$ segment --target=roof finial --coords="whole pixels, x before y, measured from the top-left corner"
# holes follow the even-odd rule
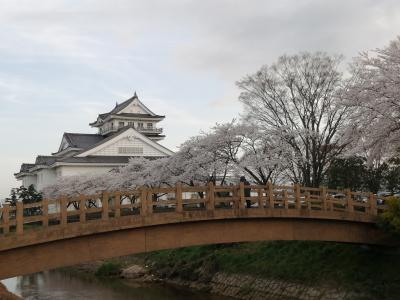
[[[138,98],[136,91],[135,90],[133,98]]]
[[[118,102],[116,100],[116,106],[115,104],[116,108],[118,106]]]

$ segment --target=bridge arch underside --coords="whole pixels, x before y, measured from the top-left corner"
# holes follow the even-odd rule
[[[372,223],[333,220],[261,218],[257,219],[229,219],[179,223],[124,229],[57,240],[0,251],[0,279],[8,278],[91,261],[139,253],[198,245],[244,242],[287,240],[330,241],[348,243],[373,244],[387,244],[387,236]]]

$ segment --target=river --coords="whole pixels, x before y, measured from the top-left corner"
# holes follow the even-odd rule
[[[139,300],[186,300],[190,299],[197,300],[203,299],[220,300],[226,300],[228,298],[190,290],[169,285],[155,284],[139,284],[128,280],[116,279],[106,279],[102,280],[95,278],[90,279],[57,271],[49,271],[27,276],[21,276],[1,281],[9,291],[25,299],[32,300],[69,300],[74,299],[118,300],[134,299]]]

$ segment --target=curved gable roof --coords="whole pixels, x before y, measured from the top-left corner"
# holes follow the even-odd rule
[[[123,102],[119,104],[117,103],[115,107],[109,112],[107,113],[99,114],[97,119],[96,121],[89,124],[90,125],[94,125],[99,122],[99,121],[104,120],[111,115],[127,115],[143,117],[149,117],[164,118],[164,116],[158,115],[153,112],[140,101],[136,93],[136,91],[134,95],[134,96]],[[130,113],[121,113],[124,109],[128,107],[130,104],[134,102],[135,101],[145,113],[141,114],[140,113],[136,114]]]

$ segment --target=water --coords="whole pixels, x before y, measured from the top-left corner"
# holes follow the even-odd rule
[[[110,299],[121,300],[131,299],[140,300],[186,300],[190,299],[197,300],[204,299],[217,300],[228,299],[228,298],[190,290],[167,285],[155,284],[139,284],[131,281],[118,279],[103,279],[105,280],[83,278],[62,272],[54,271],[50,271],[31,275],[12,278],[2,281],[9,291],[25,299],[32,300],[46,300],[87,299],[106,300]]]

